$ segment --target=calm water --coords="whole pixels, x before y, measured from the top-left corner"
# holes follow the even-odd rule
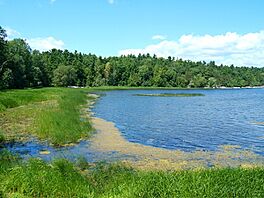
[[[93,110],[96,116],[115,123],[117,127],[128,141],[159,147],[170,149],[178,149],[186,151],[203,150],[216,150],[219,145],[240,145],[242,148],[249,149],[264,156],[264,125],[258,125],[253,122],[264,122],[264,111],[262,107],[264,100],[264,89],[239,89],[237,90],[144,90],[114,91],[104,92],[103,96],[99,98]],[[89,141],[83,141],[74,146],[63,148],[54,148],[46,142],[39,142],[37,139],[34,138],[24,143],[7,144],[6,148],[15,153],[19,153],[22,158],[27,159],[30,157],[38,157],[48,160],[55,158],[67,158],[71,160],[77,159],[81,156],[86,158],[89,162],[104,161],[115,161],[121,159],[136,159],[136,156],[125,155],[115,152],[99,152],[92,149]],[[133,96],[139,93],[202,93],[206,95],[202,97],[153,97]],[[39,152],[45,150],[51,151],[49,155],[41,155]]]
[[[250,149],[259,154],[264,155],[264,125],[258,125],[253,122],[264,122],[264,111],[263,107],[264,101],[264,89],[235,89],[231,90],[139,90],[113,91],[105,92],[105,96],[100,98],[93,109],[95,116],[114,122],[125,138],[129,141],[148,145],[170,149],[178,149],[186,151],[201,150],[216,150],[219,145],[239,145],[243,148]],[[139,93],[201,93],[206,95],[202,97],[145,97],[132,95]]]
[[[81,141],[80,143],[73,146],[56,148],[50,146],[48,142],[39,141],[35,138],[32,137],[31,139],[23,143],[19,142],[4,145],[11,152],[19,154],[22,158],[26,160],[33,157],[41,158],[48,161],[55,159],[65,158],[73,161],[77,160],[81,157],[85,158],[90,162],[106,161],[109,162],[113,161],[117,161],[121,159],[136,159],[135,156],[120,154],[114,151],[104,152],[100,152],[93,150],[90,146],[90,141]],[[45,155],[40,154],[41,151],[49,151],[49,154]],[[4,148],[0,148],[0,150],[2,149]]]

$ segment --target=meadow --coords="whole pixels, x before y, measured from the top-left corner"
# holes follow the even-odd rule
[[[81,139],[89,136],[92,128],[87,116],[84,105],[87,105],[87,100],[92,99],[87,96],[87,92],[74,89],[54,88],[43,88],[45,89],[14,90],[2,92],[0,94],[0,124],[1,136],[0,140],[5,138],[9,141],[24,139],[31,135],[37,136],[39,139],[48,140],[54,145],[58,146],[69,143],[75,143]]]
[[[120,162],[110,164],[105,162],[89,163],[83,158],[73,161],[69,161],[65,159],[55,159],[50,162],[46,162],[40,159],[33,158],[27,161],[25,161],[18,156],[2,148],[0,151],[0,197],[95,197],[205,197],[263,197],[264,193],[264,169],[259,167],[215,168],[175,171],[168,171],[138,170]],[[0,92],[0,127],[1,131],[0,140],[1,147],[4,147],[6,142],[15,141],[24,141],[30,136],[35,136],[43,140],[48,140],[53,146],[62,146],[71,143],[77,143],[81,139],[90,137],[93,131],[89,117],[84,109],[94,98],[88,97],[88,93],[96,91],[95,89],[46,88],[44,89],[12,90]],[[105,90],[108,88],[100,88],[100,90]]]

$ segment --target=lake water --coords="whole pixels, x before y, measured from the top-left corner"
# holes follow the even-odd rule
[[[97,102],[93,110],[96,116],[115,123],[117,127],[128,141],[148,145],[170,149],[177,149],[185,151],[204,150],[215,150],[221,145],[238,145],[245,149],[249,149],[259,154],[264,155],[264,125],[256,124],[259,122],[264,122],[264,89],[226,89],[222,90],[135,90],[113,91],[104,92],[104,95]],[[144,94],[173,93],[201,93],[205,95],[200,97],[160,97],[136,96],[133,94]]]
[[[181,160],[186,161],[195,159],[204,161],[210,164],[220,163],[225,163],[224,166],[238,166],[244,163],[256,163],[264,164],[264,125],[260,124],[264,119],[264,112],[262,105],[264,102],[264,89],[234,89],[232,90],[132,90],[118,91],[98,92],[101,96],[92,109],[96,117],[102,118],[108,121],[114,122],[116,126],[124,137],[129,141],[146,145],[174,150],[191,151],[201,150],[208,151],[218,151],[220,145],[238,145],[245,149],[255,152],[259,157],[249,156],[245,152],[245,156],[235,152],[231,155],[227,152],[220,161],[217,156],[206,157],[196,156],[187,157]],[[39,157],[45,160],[51,160],[55,158],[66,158],[74,161],[81,156],[86,158],[90,162],[104,161],[133,160],[141,159],[140,156],[134,155],[130,153],[120,153],[114,150],[99,151],[93,149],[89,140],[82,141],[74,146],[58,148],[53,148],[47,141],[41,142],[34,137],[26,142],[19,142],[7,144],[6,148],[15,153],[19,153],[22,158],[26,160],[31,157]],[[206,95],[197,97],[161,97],[135,96],[135,94],[157,94],[159,93],[200,93]],[[40,151],[49,151],[49,155],[42,155]]]

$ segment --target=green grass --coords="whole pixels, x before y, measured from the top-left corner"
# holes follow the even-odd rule
[[[226,169],[188,170],[175,172],[157,171],[141,171],[130,168],[120,164],[88,164],[84,158],[80,158],[75,162],[70,162],[64,159],[58,159],[48,163],[38,159],[31,159],[27,161],[23,161],[17,156],[11,154],[5,150],[0,150],[0,197],[6,198],[13,197],[91,197],[99,198],[114,197],[124,198],[133,197],[146,197],[144,198],[162,197],[263,197],[264,193],[264,168],[258,168],[246,169],[240,168]],[[102,88],[94,89],[81,89],[47,88],[48,89],[14,90],[0,92],[0,144],[12,134],[17,137],[25,134],[33,134],[43,139],[47,139],[55,145],[60,145],[71,142],[76,142],[81,138],[89,136],[92,129],[89,120],[82,111],[87,101],[93,98],[87,98],[87,92],[91,91],[102,90]]]
[[[1,158],[0,163],[0,195],[4,197],[20,196],[21,197],[114,197],[126,198],[127,197],[147,197],[145,198],[171,197],[263,197],[264,191],[264,169],[259,168],[251,169],[244,169],[240,168],[232,169],[213,169],[194,171],[167,172],[163,171],[155,172],[138,171],[119,164],[98,164],[85,170],[79,167],[75,164],[63,159],[53,161],[49,164],[39,159],[32,159],[27,162],[22,162],[6,152],[3,154],[0,153]]]
[[[0,130],[0,146],[5,140],[5,136],[3,134],[2,130]]]
[[[86,113],[83,109],[87,107],[87,100],[93,99],[87,97],[87,91],[79,89],[55,88],[47,88],[43,89],[15,90],[0,92],[0,106],[3,107],[0,113],[0,129],[3,135],[0,135],[0,137],[5,136],[7,140],[22,140],[31,134],[35,135],[42,139],[48,139],[53,145],[61,145],[69,143],[74,143],[82,138],[86,138],[91,134],[92,128]]]
[[[200,96],[204,96],[204,94],[196,93],[174,93],[176,94],[172,93],[162,93],[160,94],[133,94],[136,96],[144,96],[159,97],[193,97]]]
[[[85,112],[83,112],[83,119],[80,119],[80,113],[82,106],[87,103],[87,93],[83,91],[74,89],[66,89],[60,96],[55,104],[51,105],[51,107],[46,109],[37,115],[35,122],[35,130],[38,136],[44,139],[48,139],[54,144],[58,145],[67,143],[76,142],[82,138],[88,137],[92,129],[90,122],[85,117]]]
[[[17,107],[22,105],[26,105],[33,102],[38,102],[47,100],[53,98],[56,93],[58,89],[54,88],[44,88],[42,89],[34,89],[16,90],[12,90],[0,91],[0,112],[4,111],[9,108],[12,108]]]

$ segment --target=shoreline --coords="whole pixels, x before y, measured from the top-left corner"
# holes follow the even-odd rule
[[[204,151],[198,150],[191,152],[186,152],[178,150],[172,150],[149,146],[137,143],[130,142],[124,138],[113,122],[109,122],[103,119],[95,117],[91,117],[92,124],[96,131],[94,135],[91,138],[91,148],[100,152],[116,152],[122,154],[135,156],[135,160],[123,160],[122,162],[137,169],[150,170],[176,170],[197,169],[214,167],[218,168],[229,167],[243,167],[250,168],[263,166],[264,160],[263,156],[258,155],[251,151],[247,150],[242,150],[238,145],[221,145],[217,151]]]
[[[81,89],[91,89],[97,91],[103,91],[122,90],[214,90],[231,89],[231,90],[238,89],[263,89],[264,87],[264,85],[260,85],[262,86],[254,86],[236,87],[227,87],[223,86],[215,87],[156,87],[148,86],[150,87],[139,86],[135,87],[131,86],[132,87],[126,86],[109,86],[91,87],[78,87]]]

